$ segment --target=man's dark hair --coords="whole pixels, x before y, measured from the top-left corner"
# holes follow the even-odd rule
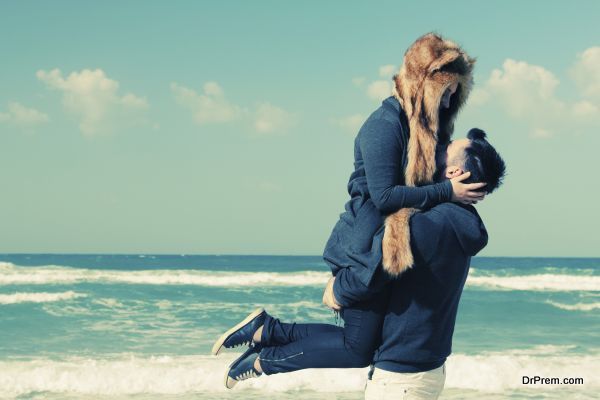
[[[505,162],[495,149],[486,139],[486,134],[482,129],[474,128],[468,132],[467,137],[471,141],[469,146],[465,150],[465,161],[464,170],[471,172],[470,178],[462,182],[468,183],[481,182],[488,183],[482,189],[488,193],[491,193],[501,185],[506,173]]]

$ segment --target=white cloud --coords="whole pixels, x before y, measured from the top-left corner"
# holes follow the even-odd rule
[[[598,46],[589,48],[577,55],[577,59],[570,71],[570,75],[576,83],[581,91],[582,95],[590,97],[595,96],[600,96],[600,47]]]
[[[370,83],[367,88],[367,93],[368,97],[374,100],[380,101],[390,96],[392,92],[392,86],[390,81],[377,80]]]
[[[367,118],[361,114],[354,114],[349,116],[348,116],[337,119],[332,119],[331,122],[336,125],[340,127],[347,132],[351,134],[356,135],[362,125]]]
[[[583,100],[575,103],[572,107],[572,111],[574,115],[580,117],[584,118],[589,117],[596,117],[600,111],[599,106],[587,100]]]
[[[392,64],[387,64],[389,65],[384,65],[379,68],[379,76],[383,78],[387,78],[391,79],[394,74],[395,73],[397,68],[396,66]]]
[[[542,128],[534,128],[531,134],[533,138],[541,138],[539,139],[547,138],[553,135],[547,130]]]
[[[472,106],[477,106],[485,104],[489,99],[490,95],[491,94],[487,91],[483,89],[476,87],[471,91],[471,94],[469,95],[468,104]]]
[[[93,70],[87,69],[71,72],[67,77],[63,77],[62,73],[58,68],[50,71],[39,70],[36,74],[37,78],[51,88],[61,91],[63,95],[62,102],[66,111],[78,118],[80,131],[87,136],[94,136],[99,134],[111,132],[118,128],[144,122],[143,113],[148,107],[146,99],[135,95],[131,93],[119,94],[119,83],[107,77],[103,70],[99,69]]]
[[[219,123],[231,121],[237,118],[242,114],[243,110],[239,107],[226,100],[223,89],[215,82],[208,82],[203,85],[203,93],[199,94],[192,89],[180,85],[176,83],[171,83],[171,90],[175,98],[178,103],[192,112],[192,116],[195,122],[200,125],[210,123]]]
[[[493,70],[482,86],[476,86],[470,96],[467,109],[493,104],[494,109],[502,108],[509,117],[528,125],[527,129],[531,136],[537,138],[548,138],[560,131],[585,131],[600,125],[600,96],[593,97],[600,94],[600,47],[592,47],[579,54],[570,72],[571,77],[575,80],[584,98],[568,101],[562,99],[556,94],[560,82],[556,75],[543,67],[507,58],[501,67]],[[393,63],[378,67],[378,78],[365,83],[364,77],[352,79],[354,86],[365,87],[367,96],[371,99],[381,101],[391,95],[393,84],[391,78],[398,68]],[[343,119],[331,119],[332,122],[345,129],[355,131],[359,123],[357,118],[347,117]]]
[[[392,77],[396,70],[396,66],[391,64],[379,66],[378,73],[379,77],[384,79],[376,79],[369,82],[368,83],[366,77],[356,77],[352,79],[353,85],[360,88],[364,87],[366,82],[366,93],[369,98],[378,102],[390,96],[392,92]]]
[[[283,133],[296,122],[298,116],[268,102],[259,103],[253,110],[235,104],[226,99],[225,92],[217,82],[211,82],[204,83],[202,95],[193,90],[176,83],[171,83],[171,90],[177,102],[182,106],[190,110],[194,120],[198,125],[213,123],[225,123],[240,120],[246,125],[250,125],[254,128],[254,132],[262,135]]]
[[[366,84],[366,88],[361,90],[365,90],[367,97],[378,102],[380,102],[388,97],[392,95],[392,77],[398,68],[392,64],[387,64],[379,67],[378,70],[378,74],[380,78],[387,78],[385,79],[376,79],[371,81]],[[366,118],[360,114],[355,114],[340,118],[331,118],[330,121],[333,124],[338,126],[349,133],[355,135],[362,125]],[[367,80],[366,78],[361,76],[352,79],[352,84],[357,87],[362,88],[364,87]]]
[[[294,122],[295,116],[281,108],[268,103],[262,103],[258,105],[255,115],[256,115],[254,125],[256,131],[263,134],[270,133],[280,133],[288,129]]]
[[[539,66],[531,65],[525,62],[508,59],[503,64],[503,70],[497,69],[493,70],[486,84],[487,89],[493,96],[500,97],[509,114],[517,117],[530,115],[534,112],[561,111],[565,105],[555,97],[555,90],[560,82],[551,72]]]
[[[364,77],[355,77],[351,79],[353,80],[352,81],[353,85],[357,87],[361,87],[364,83],[366,80],[366,78]]]
[[[526,124],[532,137],[539,138],[548,138],[561,131],[582,131],[589,130],[590,125],[600,125],[599,106],[597,102],[587,100],[567,101],[562,99],[557,95],[556,90],[560,83],[558,78],[550,71],[540,66],[530,64],[526,62],[506,58],[501,69],[494,69],[483,86],[474,90],[468,105],[475,107],[490,104],[503,108],[508,116]],[[574,69],[578,72],[579,79],[583,79],[581,66],[585,64],[586,68],[590,66],[595,56],[586,50],[579,58]],[[588,75],[588,82],[595,79]]]
[[[9,102],[7,112],[0,112],[0,122],[9,123],[26,130],[30,130],[41,124],[45,123],[49,121],[48,115],[35,109],[26,107],[18,102]]]

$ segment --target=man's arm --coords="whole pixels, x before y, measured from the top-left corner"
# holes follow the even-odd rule
[[[394,278],[386,272],[381,264],[379,264],[368,286],[364,285],[357,275],[357,267],[352,266],[341,269],[337,274],[332,287],[333,299],[336,303],[343,307],[348,307],[357,302],[366,300],[380,292]],[[427,263],[435,253],[439,241],[443,230],[443,218],[436,209],[432,209],[427,211],[414,214],[411,218],[410,224],[411,228],[411,246],[415,260]],[[412,268],[416,268],[418,264],[417,262]]]

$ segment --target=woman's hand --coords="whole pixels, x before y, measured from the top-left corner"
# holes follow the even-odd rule
[[[487,185],[483,182],[477,183],[472,183],[466,184],[461,182],[469,177],[472,174],[468,171],[461,175],[450,179],[453,191],[451,200],[454,202],[459,202],[465,204],[475,204],[479,201],[483,200],[486,194],[486,191],[474,191]]]
[[[323,304],[324,304],[331,309],[338,311],[342,308],[341,307],[337,302],[335,298],[335,296],[333,292],[333,285],[335,281],[335,276],[332,276],[327,283],[323,296]]]

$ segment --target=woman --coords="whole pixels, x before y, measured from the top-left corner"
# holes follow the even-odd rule
[[[355,268],[352,277],[366,288],[376,285],[382,270],[392,277],[397,276],[412,264],[407,220],[415,209],[427,209],[447,200],[471,204],[483,199],[484,192],[473,192],[486,183],[463,183],[468,177],[468,173],[452,180],[434,184],[436,146],[447,144],[452,134],[455,116],[467,99],[472,83],[472,68],[475,61],[454,43],[430,32],[421,37],[406,51],[400,72],[394,76],[395,87],[393,93],[364,123],[355,140],[355,170],[350,176],[348,190],[351,197],[327,241],[323,256],[334,274],[327,287],[333,287],[333,296],[324,296],[324,302],[335,310],[340,310],[344,325],[282,323],[259,308],[222,335],[213,347],[213,355],[223,349],[249,344],[248,350],[229,366],[224,384],[230,389],[239,381],[260,375],[294,371],[306,368],[351,368],[368,366],[377,345],[387,301],[387,293],[385,288],[370,300],[358,302],[340,295],[336,288],[347,283],[346,268]]]

